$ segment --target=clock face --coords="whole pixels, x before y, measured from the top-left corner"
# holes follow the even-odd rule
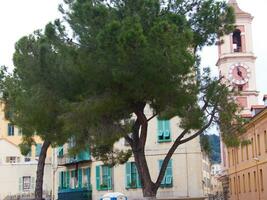
[[[239,63],[230,67],[229,73],[229,77],[230,81],[238,85],[243,85],[247,83],[249,79],[250,75],[250,70],[247,66],[240,63]]]

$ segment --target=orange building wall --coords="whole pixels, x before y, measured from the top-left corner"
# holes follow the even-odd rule
[[[246,126],[246,132],[242,135],[242,139],[249,140],[251,144],[244,145],[237,148],[227,148],[229,182],[230,200],[267,200],[267,132],[267,108],[253,118]]]

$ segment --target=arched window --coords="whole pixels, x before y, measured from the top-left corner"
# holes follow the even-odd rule
[[[243,91],[244,87],[243,89],[243,85],[239,85],[237,86],[238,90],[239,91]]]
[[[236,29],[233,33],[233,39],[232,37],[233,44],[233,48],[234,52],[241,52],[242,50],[242,44],[241,35],[241,31],[238,29]]]

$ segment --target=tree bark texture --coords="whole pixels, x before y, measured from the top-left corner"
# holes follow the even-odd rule
[[[134,155],[138,171],[139,174],[143,174],[139,177],[141,177],[142,188],[143,192],[143,196],[145,197],[149,197],[153,198],[156,197],[157,189],[158,189],[152,181],[151,178],[149,170],[145,156],[144,152],[142,151],[138,152],[135,152]]]
[[[51,143],[52,142],[48,141],[45,140],[42,146],[41,151],[39,157],[37,169],[36,176],[35,196],[35,200],[42,200],[43,190],[43,179],[45,163],[46,158],[47,154],[47,151]]]

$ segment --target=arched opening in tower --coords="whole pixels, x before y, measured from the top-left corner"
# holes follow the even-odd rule
[[[238,29],[236,29],[233,33],[233,48],[234,52],[242,52],[242,44],[241,35],[241,31]]]

